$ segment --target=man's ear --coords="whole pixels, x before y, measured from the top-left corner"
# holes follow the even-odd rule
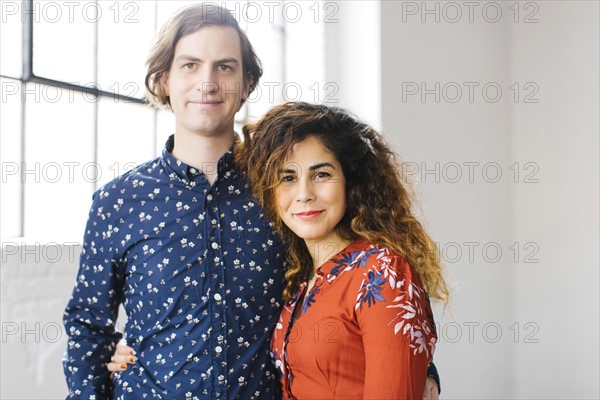
[[[169,75],[169,71],[163,71],[159,80],[162,91],[163,92],[165,96],[170,96],[168,83]]]

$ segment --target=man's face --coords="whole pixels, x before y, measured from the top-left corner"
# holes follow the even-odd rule
[[[227,26],[206,26],[191,34],[180,39],[176,46],[174,57],[170,70],[161,77],[161,84],[170,98],[171,106],[176,118],[176,134],[196,134],[204,136],[218,136],[233,133],[234,114],[240,109],[241,100],[248,96],[248,89],[244,82],[240,39],[235,29]]]

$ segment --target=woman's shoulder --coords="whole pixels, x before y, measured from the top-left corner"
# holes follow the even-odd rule
[[[363,238],[360,238],[353,243],[349,248],[356,256],[356,258],[362,258],[374,264],[382,264],[393,263],[396,265],[404,267],[409,267],[408,263],[399,251],[385,244],[376,243]]]
[[[385,280],[393,284],[393,282],[406,280],[410,282],[416,280],[420,285],[420,281],[412,268],[400,252],[387,245],[375,243],[363,238],[355,241],[349,248],[353,256],[351,257],[355,273],[362,271],[367,274],[371,271],[371,275],[385,277]]]

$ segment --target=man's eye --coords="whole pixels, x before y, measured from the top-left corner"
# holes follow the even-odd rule
[[[186,69],[193,69],[195,65],[194,63],[187,63],[183,65],[183,68]]]
[[[224,71],[230,71],[231,69],[231,67],[227,65],[219,65],[219,70]]]

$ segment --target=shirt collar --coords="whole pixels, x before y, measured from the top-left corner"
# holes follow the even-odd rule
[[[180,180],[186,184],[193,182],[203,176],[203,173],[196,168],[189,165],[175,158],[172,154],[175,139],[174,135],[170,135],[166,142],[162,152],[162,158],[167,166]],[[233,173],[236,168],[234,153],[235,146],[239,143],[239,135],[235,134],[234,142],[227,152],[220,158],[217,164],[217,172],[220,179],[226,179]]]

